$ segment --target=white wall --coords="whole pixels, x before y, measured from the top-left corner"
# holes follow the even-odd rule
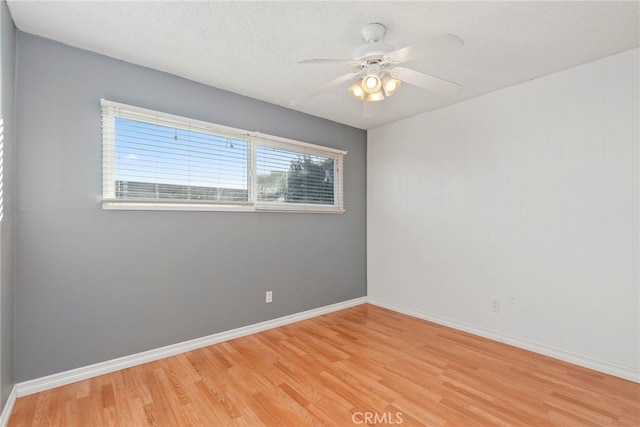
[[[638,85],[639,50],[636,49],[373,130],[368,135],[368,296],[375,303],[640,382],[639,254]],[[501,312],[489,311],[489,298],[500,299]]]

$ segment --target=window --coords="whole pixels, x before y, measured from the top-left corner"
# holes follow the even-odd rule
[[[344,213],[343,198],[343,161],[344,151],[257,133],[235,129],[112,102],[102,99],[103,178],[102,203],[105,209],[225,210],[254,211],[265,210]]]

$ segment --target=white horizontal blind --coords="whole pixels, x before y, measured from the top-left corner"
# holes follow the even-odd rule
[[[344,213],[343,184],[343,151],[281,138],[235,129],[102,100],[103,140],[103,206],[111,208],[158,209],[186,209],[227,210],[235,206],[240,210],[264,210]]]
[[[304,150],[299,147],[292,147],[272,146],[267,139],[256,145],[256,200],[258,208],[292,210],[305,210],[342,209],[341,191],[336,191],[339,187],[336,177],[339,173],[338,156],[326,153],[318,155],[317,150]]]
[[[103,138],[106,143],[103,150],[103,166],[105,173],[105,190],[104,198],[123,202],[132,201],[138,202],[149,201],[156,203],[169,202],[194,203],[224,203],[245,204],[249,202],[248,192],[249,186],[248,164],[249,140],[241,135],[225,135],[194,122],[174,120],[170,118],[129,110],[103,102]]]

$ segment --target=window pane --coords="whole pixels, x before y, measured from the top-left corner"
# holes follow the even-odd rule
[[[306,154],[282,149],[258,146],[256,152],[257,185],[256,189],[257,201],[262,202],[277,202],[334,205],[334,180],[335,162],[333,158]]]
[[[178,201],[248,202],[247,164],[248,142],[189,130],[179,129],[116,117],[115,122],[115,179],[117,199],[172,199]]]

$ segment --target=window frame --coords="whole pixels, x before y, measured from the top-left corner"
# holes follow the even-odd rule
[[[257,132],[244,130],[115,102],[101,98],[102,115],[102,191],[101,200],[102,208],[106,210],[156,210],[201,211],[268,212],[330,213],[344,214],[344,157],[347,151]],[[247,202],[221,202],[217,201],[207,202],[184,199],[177,201],[126,199],[117,199],[116,194],[116,162],[109,160],[115,158],[116,145],[115,124],[116,117],[157,125],[158,118],[163,121],[163,126],[169,123],[177,129],[189,130],[191,126],[196,126],[199,132],[246,141],[248,145],[247,156]],[[291,151],[302,155],[310,155],[334,159],[334,178],[333,205],[325,204],[257,201],[257,175],[256,171],[258,147],[263,147]]]

